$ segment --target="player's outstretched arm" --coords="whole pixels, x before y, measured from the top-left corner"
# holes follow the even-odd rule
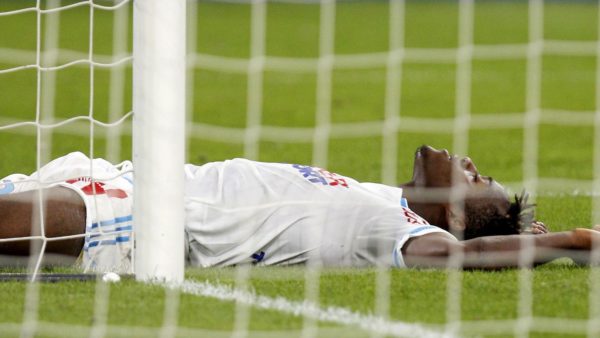
[[[455,266],[460,263],[450,262],[451,254],[456,253],[463,254],[463,261],[462,266],[466,268],[491,268],[518,267],[522,258],[530,254],[529,263],[533,265],[546,263],[560,257],[569,257],[580,263],[589,263],[593,240],[600,242],[600,232],[589,229],[578,228],[574,230],[561,232],[540,234],[536,236],[513,235],[480,237],[464,241],[458,241],[447,233],[434,233],[410,239],[403,249],[404,260],[408,267],[444,267]],[[532,251],[522,252],[526,248],[532,248]]]
[[[31,240],[25,239],[14,241],[1,241],[3,239],[37,236],[41,235],[41,220],[39,191],[24,192],[0,196],[0,253],[4,255],[19,255],[24,256],[29,255]],[[84,203],[80,196],[75,192],[69,189],[61,187],[53,187],[42,191],[44,226],[45,237],[51,238],[83,234],[85,231],[86,211]],[[46,253],[52,253],[70,256],[78,256],[83,246],[84,238],[80,237],[56,241],[49,241],[46,248]]]

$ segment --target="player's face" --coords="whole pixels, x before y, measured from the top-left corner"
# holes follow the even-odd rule
[[[505,196],[504,188],[490,177],[480,175],[473,161],[468,157],[461,157],[454,155],[450,155],[446,149],[438,150],[429,146],[420,146],[415,153],[413,180],[416,187],[437,188],[446,188],[459,186],[463,186],[467,188],[467,193],[475,195],[478,194]]]
[[[493,229],[485,229],[486,217],[490,220],[501,215],[508,215],[510,203],[507,193],[501,185],[488,176],[480,175],[475,165],[470,158],[450,155],[447,150],[438,150],[428,146],[422,146],[417,149],[415,156],[413,184],[416,188],[436,188],[441,189],[433,195],[424,195],[425,199],[434,196],[421,210],[423,217],[432,223],[447,230],[457,231],[464,230],[466,236],[475,237],[483,233],[492,234],[490,231],[506,234],[505,230]],[[455,208],[461,206],[451,203],[452,191],[458,191],[462,192],[454,197],[463,196],[464,208],[459,209]],[[456,190],[450,190],[446,188],[459,188]]]

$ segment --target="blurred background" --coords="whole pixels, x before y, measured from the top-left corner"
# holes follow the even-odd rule
[[[188,112],[188,161],[196,163],[242,157],[281,162],[314,163],[358,179],[393,184],[411,179],[413,149],[423,143],[470,155],[481,171],[516,189],[523,185],[543,193],[592,194],[594,135],[598,130],[597,105],[598,3],[588,1],[373,1],[274,1],[194,1],[188,3]],[[3,155],[0,174],[35,170],[39,142],[42,161],[76,150],[117,161],[131,158],[131,36],[132,10],[130,2],[96,1],[94,7],[73,1],[41,0],[42,13],[31,10],[37,3],[31,0],[2,0],[0,22],[0,150]],[[65,124],[49,129],[39,126],[68,120]],[[112,124],[91,126],[90,120]],[[38,47],[40,70],[35,66]]]

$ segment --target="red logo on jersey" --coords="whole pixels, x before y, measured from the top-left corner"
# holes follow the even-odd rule
[[[422,218],[411,210],[403,207],[405,217],[406,217],[408,222],[412,224],[424,225],[428,225],[429,223]]]
[[[87,195],[101,195],[105,194],[109,197],[123,199],[128,197],[127,193],[121,189],[106,189],[104,188],[106,184],[101,182],[89,182],[91,183],[81,188],[82,192],[83,192]],[[82,177],[82,178],[67,180],[67,183],[73,184],[79,181],[87,182],[91,180],[88,178]]]
[[[329,185],[331,186],[335,186],[340,185],[345,187],[348,188],[348,185],[344,178],[342,178],[338,175],[336,173],[332,173],[328,171],[323,169],[319,169],[318,171],[329,181]]]

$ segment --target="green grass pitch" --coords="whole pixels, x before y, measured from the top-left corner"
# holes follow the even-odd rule
[[[559,178],[588,182],[593,179],[593,125],[560,125],[542,122],[539,127],[538,173],[541,178]],[[533,317],[587,319],[589,315],[589,270],[562,260],[533,270]],[[540,105],[545,110],[595,111],[596,57],[567,55],[543,55]],[[402,64],[401,115],[413,117],[450,118],[455,115],[456,67],[455,63],[407,62]],[[525,112],[527,59],[473,60],[470,111],[475,115]],[[262,121],[263,125],[306,127],[315,126],[317,74],[313,72],[264,71]],[[446,322],[446,271],[401,270],[391,272],[390,319],[441,326]],[[240,128],[246,127],[247,77],[243,73],[198,69],[194,70],[193,122]],[[41,324],[36,336],[78,336],[94,324],[94,282],[65,282],[40,285],[38,319]],[[332,123],[377,121],[384,118],[386,68],[380,67],[354,69],[333,69],[331,115]],[[158,336],[163,319],[165,290],[127,280],[111,286],[107,319],[109,336]],[[196,52],[238,58],[250,57],[250,8],[248,4],[201,2],[198,7]],[[270,56],[313,58],[319,55],[319,5],[272,3],[267,6],[266,54]],[[490,272],[472,271],[462,273],[461,318],[466,321],[516,319],[518,315],[519,270]],[[337,3],[335,26],[335,53],[344,54],[385,52],[388,47],[388,3],[383,1]],[[523,178],[525,128],[473,130],[469,131],[469,152],[481,171],[502,182],[520,182]],[[404,44],[412,48],[452,48],[458,45],[458,5],[450,1],[407,1]],[[528,4],[519,1],[475,1],[474,44],[520,44],[528,42]],[[335,305],[363,313],[375,312],[375,270],[333,269],[322,272],[320,295],[321,306]],[[332,138],[329,145],[329,170],[367,181],[380,181],[382,137]],[[544,4],[544,39],[551,40],[597,41],[598,9],[594,2],[554,2]],[[177,322],[182,337],[187,332],[209,337],[229,336],[234,326],[234,303],[182,294]],[[585,194],[554,194],[548,190],[537,197],[537,216],[554,230],[591,225],[593,199]],[[0,74],[0,120],[36,120],[36,70],[29,69]],[[62,119],[90,113],[90,71],[86,65],[56,70],[55,117]],[[29,173],[36,167],[36,129],[30,125],[0,132],[0,176],[15,172]],[[258,294],[301,301],[305,298],[303,268],[261,268],[252,270],[249,284]],[[42,16],[42,24],[52,16],[60,15],[59,44],[61,50],[87,53],[89,46],[89,8],[85,6]],[[0,50],[35,51],[37,13],[29,12],[11,16],[0,16]],[[24,313],[27,284],[16,282],[0,283],[0,336],[18,336]],[[453,133],[399,132],[398,137],[398,182],[410,179],[413,152],[422,143],[452,149]],[[250,336],[300,336],[303,319],[269,310],[250,310]],[[200,134],[189,138],[188,161],[198,163],[243,156],[243,144],[205,140]],[[312,143],[260,142],[260,160],[305,163],[312,159]],[[64,126],[54,130],[52,141],[52,158],[76,150],[89,152],[90,137]],[[112,11],[95,10],[93,53],[104,55],[112,54]],[[95,68],[92,112],[99,121],[108,122],[109,69]],[[188,278],[233,285],[235,273],[232,269],[188,269]],[[366,331],[320,322],[320,336],[369,336]],[[94,153],[100,158],[106,153],[104,127],[95,128]],[[0,70],[35,62],[24,57],[0,58]],[[0,12],[34,5],[35,1],[0,0]],[[130,136],[122,136],[122,160],[131,157]],[[123,113],[131,111],[131,80],[127,80]],[[74,330],[44,331],[44,323],[73,326]],[[551,334],[535,329],[531,337],[564,337],[564,333]]]

